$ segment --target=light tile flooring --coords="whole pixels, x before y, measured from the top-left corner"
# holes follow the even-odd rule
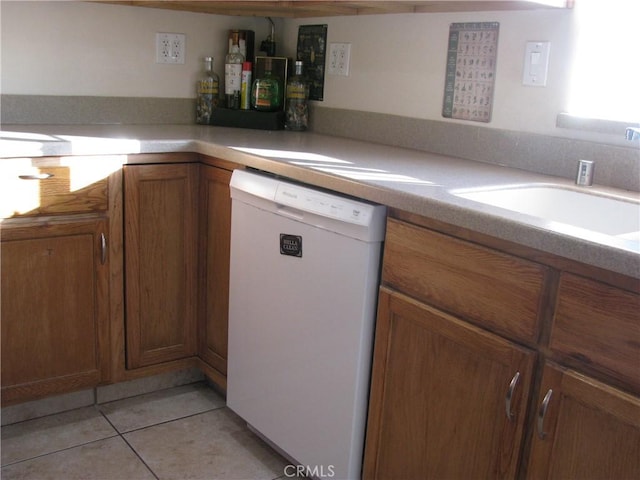
[[[264,443],[246,427],[245,423],[225,406],[225,401],[219,394],[203,383],[197,383],[94,406],[87,407],[1,427],[1,476],[3,480],[22,479],[45,480],[144,480],[148,479],[257,480],[286,479],[285,466],[290,463]]]

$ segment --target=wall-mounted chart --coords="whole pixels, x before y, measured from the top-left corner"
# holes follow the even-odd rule
[[[491,120],[495,79],[499,22],[471,22],[469,23],[454,23],[450,25],[445,86],[443,106],[443,116],[447,118],[486,122]]]

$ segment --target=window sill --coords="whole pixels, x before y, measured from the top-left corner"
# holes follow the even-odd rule
[[[557,115],[556,123],[556,127],[564,129],[572,130],[575,137],[585,140],[590,140],[602,143],[630,147],[640,145],[639,141],[629,141],[625,139],[625,132],[627,127],[640,127],[640,123],[614,121],[582,117],[577,116],[566,113],[561,113]]]

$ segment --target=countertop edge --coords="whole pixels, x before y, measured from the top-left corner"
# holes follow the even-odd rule
[[[399,184],[377,179],[351,178],[332,171],[323,171],[309,162],[295,162],[290,159],[264,155],[251,148],[253,137],[260,139],[254,143],[288,147],[296,143],[302,151],[307,145],[323,145],[318,155],[337,160],[341,147],[346,150],[344,158],[355,158],[376,152],[373,156],[388,156],[387,169],[393,171],[394,164],[400,172],[427,170],[434,161],[441,170],[447,161],[452,164],[450,174],[473,176],[475,171],[502,176],[496,180],[510,183],[514,180],[568,184],[567,180],[501,167],[397,147],[374,145],[367,142],[324,136],[308,132],[277,134],[218,127],[202,127],[179,126],[172,127],[134,126],[62,126],[2,125],[2,158],[50,156],[110,155],[132,155],[144,153],[166,153],[189,152],[209,156],[288,177],[301,182],[336,191],[443,222],[596,267],[640,279],[640,254],[622,245],[613,245],[578,237],[549,229],[535,218],[460,200],[444,193],[447,186],[421,190],[413,185]],[[33,139],[14,138],[18,133],[33,134]],[[367,165],[367,158],[357,158],[352,164]],[[333,152],[335,157],[327,157],[326,152]],[[136,130],[142,130],[143,134],[137,135]],[[383,159],[373,166],[382,165]]]

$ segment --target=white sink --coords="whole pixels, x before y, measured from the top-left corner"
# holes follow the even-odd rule
[[[632,198],[607,196],[560,186],[538,185],[523,185],[505,188],[493,189],[456,190],[449,192],[459,197],[547,220],[633,241],[640,241],[640,201]]]

